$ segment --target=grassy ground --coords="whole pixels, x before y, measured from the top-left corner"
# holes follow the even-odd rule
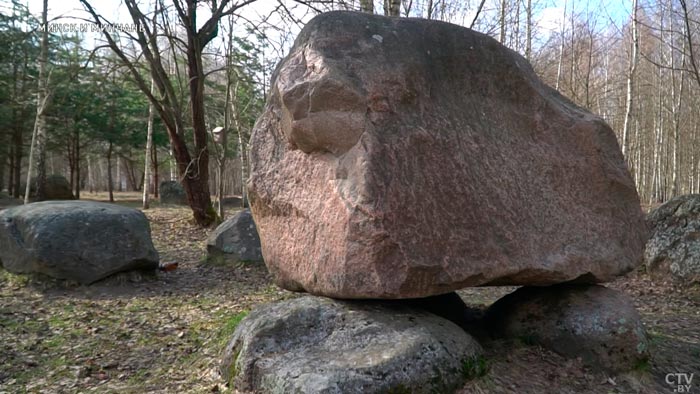
[[[265,266],[214,267],[202,264],[208,230],[198,228],[190,222],[190,211],[184,207],[155,205],[145,212],[151,222],[154,241],[164,263],[178,263],[178,269],[151,277],[131,274],[122,274],[91,286],[38,280],[10,274],[0,270],[0,393],[204,393],[229,392],[217,373],[221,350],[242,317],[256,305],[295,296],[272,285]],[[692,392],[700,393],[700,290],[696,288],[680,290],[667,283],[655,283],[643,274],[636,273],[610,285],[633,296],[655,345],[654,360],[639,370],[622,376],[608,376],[583,367],[579,360],[568,360],[538,347],[481,338],[489,359],[489,373],[468,383],[460,393],[581,393],[674,392],[665,382],[666,373],[684,372],[696,374]],[[460,294],[470,306],[484,308],[513,288],[464,289]],[[117,193],[117,203],[139,208],[139,194]],[[102,200],[105,195],[88,195],[82,197]]]

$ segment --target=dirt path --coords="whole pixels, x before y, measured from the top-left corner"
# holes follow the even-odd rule
[[[178,269],[151,277],[123,274],[91,286],[33,280],[0,271],[0,393],[210,393],[231,391],[223,384],[217,372],[220,352],[236,325],[247,311],[259,304],[296,296],[273,286],[264,266],[212,267],[200,263],[205,254],[205,242],[208,232],[191,224],[189,210],[179,207],[158,207],[145,212],[151,221],[154,241],[164,263],[179,263]],[[664,381],[667,373],[696,373],[692,392],[700,393],[700,292],[698,288],[680,291],[667,284],[655,285],[645,275],[635,274],[610,285],[632,295],[656,346],[654,361],[648,367],[623,376],[611,377],[588,370],[577,360],[568,360],[538,347],[497,341],[484,342],[490,362],[490,373],[465,385],[461,393],[581,393],[673,392],[673,388]],[[470,306],[483,308],[513,288],[480,288],[459,292]]]

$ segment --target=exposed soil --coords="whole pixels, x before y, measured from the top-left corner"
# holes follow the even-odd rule
[[[0,270],[0,393],[198,393],[235,392],[224,384],[217,371],[220,354],[237,323],[256,305],[296,296],[273,285],[264,265],[210,266],[202,262],[206,252],[205,243],[209,230],[199,228],[192,223],[189,208],[156,205],[145,212],[150,220],[154,241],[164,263],[179,263],[176,270],[155,275],[123,274],[89,286],[14,275]],[[672,393],[675,388],[665,382],[667,373],[695,373],[690,393],[700,393],[700,287],[680,289],[669,283],[654,282],[641,271],[609,284],[633,297],[655,346],[653,362],[636,371],[620,376],[609,376],[583,366],[579,360],[567,359],[539,347],[480,336],[489,360],[489,372],[467,384],[459,393]],[[478,288],[459,292],[470,306],[482,309],[515,288]],[[118,204],[139,207],[137,194],[117,194]]]

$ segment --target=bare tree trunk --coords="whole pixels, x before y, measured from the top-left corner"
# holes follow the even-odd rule
[[[209,155],[207,143],[207,133],[204,115],[204,81],[205,75],[202,63],[202,52],[204,47],[217,36],[220,19],[253,2],[254,0],[235,3],[229,1],[209,2],[211,15],[204,23],[197,23],[197,8],[204,3],[193,0],[176,0],[172,1],[179,22],[187,37],[182,41],[185,50],[188,76],[189,104],[193,133],[193,148],[191,152],[184,140],[185,120],[182,104],[182,97],[176,93],[172,78],[165,70],[161,52],[157,46],[158,35],[150,27],[150,22],[139,8],[139,2],[135,0],[124,0],[132,20],[143,28],[131,37],[138,43],[144,58],[150,67],[151,75],[156,83],[160,97],[156,97],[150,93],[150,88],[133,60],[121,49],[113,35],[106,28],[102,32],[109,46],[129,70],[131,76],[141,90],[153,104],[168,132],[176,161],[181,183],[185,191],[188,204],[192,210],[195,221],[201,226],[208,226],[215,222],[217,217],[212,205],[209,190]],[[88,0],[79,0],[92,17],[96,24],[102,26],[105,19],[98,15]]]
[[[637,33],[637,8],[638,10],[637,0],[633,0],[632,39],[632,51],[629,64],[627,76],[627,90],[625,114],[622,136],[622,152],[629,163],[630,159],[626,156],[629,154],[629,137],[630,125],[632,114],[634,91],[634,80],[637,63],[638,40]]]
[[[91,157],[88,153],[87,158],[88,182],[88,189],[91,194],[92,194],[96,193],[95,192],[94,169],[92,163]]]
[[[400,12],[401,0],[384,0],[385,15],[388,16],[396,16],[396,17],[400,16]]]
[[[9,149],[9,162],[7,188],[9,196],[13,196],[14,190],[13,191],[14,181],[14,146],[10,144]]]
[[[245,202],[247,198],[247,189],[246,184],[247,176],[247,150],[244,139],[242,137],[242,132],[239,128],[238,133],[238,140],[240,153],[241,169],[241,206],[245,209]]]
[[[158,160],[157,149],[154,144],[152,147],[152,156],[151,160],[153,167],[153,193],[155,198],[159,198],[159,167]]]
[[[48,0],[44,0],[42,12],[42,33],[39,62],[39,69],[37,99],[37,111],[30,149],[27,177],[24,200],[24,205],[29,202],[31,186],[32,171],[34,164],[34,154],[36,149],[37,161],[36,197],[38,201],[42,201],[45,197],[46,171],[46,130],[45,109],[49,98],[48,93],[46,69],[48,60],[48,27],[47,22]]]
[[[526,11],[527,24],[526,29],[526,51],[525,49],[526,59],[531,62],[532,44],[532,0],[527,0]]]
[[[671,197],[678,195],[679,185],[679,153],[681,113],[682,109],[685,76],[685,72],[680,72],[680,79],[679,86],[677,89],[675,57],[671,54],[671,89],[672,111],[673,133],[672,169],[671,192]],[[681,57],[681,69],[686,69],[686,60],[685,56],[686,50],[684,41]]]
[[[80,134],[77,128],[75,134],[75,180],[74,195],[76,199],[80,200],[81,184],[81,159],[80,138]]]
[[[560,38],[560,42],[559,55],[555,88],[556,90],[560,91],[560,83],[562,76],[563,59],[564,51],[564,42],[565,27],[566,13],[567,1],[565,0],[564,5],[563,12],[563,16],[561,21]]]
[[[27,175],[25,187],[24,198],[24,204],[28,204],[30,199],[32,169],[34,165],[34,157],[35,147],[37,136],[37,130],[38,122],[35,121],[30,148],[28,164]],[[37,111],[40,111],[41,102],[38,107]]]
[[[107,155],[107,185],[109,196],[109,201],[114,202],[113,190],[112,167],[112,159],[113,145],[110,140]]]
[[[152,164],[150,161],[151,157],[153,132],[154,112],[153,103],[149,101],[149,107],[147,125],[147,132],[146,151],[144,157],[144,176],[142,204],[143,209],[149,209],[150,201],[150,191],[149,189],[151,181],[151,174],[150,172]],[[151,83],[151,93],[154,94],[154,83],[152,78]]]
[[[6,140],[6,135],[2,134],[0,137],[0,151],[1,149],[0,158],[0,192],[3,188],[5,183],[5,169],[7,165],[9,157],[10,145]]]
[[[360,0],[360,11],[372,14],[374,13],[374,7],[373,0]]]
[[[174,152],[171,144],[171,147],[169,153],[170,157],[169,161],[170,173],[170,181],[174,181],[177,179],[176,174],[176,168],[177,168],[174,156]]]
[[[122,162],[121,158],[118,153],[116,159],[116,173],[117,189],[118,193],[123,191],[122,180]]]
[[[36,140],[37,169],[36,192],[37,200],[42,202],[46,197],[46,132],[47,134],[45,113],[49,98],[48,87],[47,65],[48,61],[48,27],[47,22],[48,0],[44,0],[42,14],[42,33],[39,63],[38,90],[37,95]],[[31,178],[27,178],[28,185]]]
[[[507,0],[501,0],[500,10],[499,23],[500,28],[499,41],[500,43],[505,45],[506,31],[506,18],[507,4]]]
[[[471,29],[473,29],[484,6],[486,0],[481,0],[481,1],[476,11],[471,23],[469,27]]]
[[[183,177],[182,182],[186,192],[189,204],[193,211],[195,219],[200,225],[208,226],[216,221],[216,213],[213,209],[209,189],[209,176],[208,172],[209,158],[204,108],[204,71],[202,63],[202,51],[203,43],[196,31],[196,26],[191,26],[187,29],[188,33],[187,58],[192,121],[194,140],[194,155],[180,173]],[[191,23],[196,22],[196,1],[188,0],[187,4]],[[183,143],[183,151],[189,153]],[[183,163],[177,160],[182,168]]]

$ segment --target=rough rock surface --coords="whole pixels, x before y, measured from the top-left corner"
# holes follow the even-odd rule
[[[287,289],[340,298],[405,298],[430,296],[476,285],[546,285],[577,279],[582,282],[605,282],[640,265],[647,234],[638,198],[612,130],[602,121],[541,83],[525,59],[485,35],[447,23],[419,19],[395,18],[348,12],[330,12],[317,16],[302,30],[291,51],[275,70],[269,100],[254,129],[251,142],[251,176],[248,184],[251,207],[262,242],[264,259],[278,284]]]
[[[160,183],[159,188],[159,198],[161,203],[170,204],[174,204],[185,205],[187,202],[185,191],[181,184],[176,181],[165,181]]]
[[[629,371],[646,363],[649,358],[649,342],[639,315],[630,299],[623,293],[599,285],[579,285],[563,284],[546,287],[523,287],[495,302],[487,311],[485,318],[492,333],[503,336],[539,344],[563,355],[574,358],[581,357],[583,361],[592,367],[612,372]]]
[[[647,217],[647,222],[652,232],[651,238],[647,241],[644,257],[648,272],[664,275],[668,274],[678,282],[688,284],[695,282],[700,282],[700,195],[696,194],[675,197],[651,212]]]
[[[11,208],[0,212],[0,264],[9,271],[16,273],[39,273],[57,278],[74,280],[83,284],[88,284],[118,272],[133,270],[155,270],[159,263],[159,256],[152,243],[148,220],[141,211],[110,204],[81,201],[53,201],[35,203]]]
[[[260,393],[344,393],[448,393],[461,385],[478,370],[482,350],[478,343],[453,323],[432,314],[396,303],[369,301],[339,301],[321,297],[307,296],[260,307],[249,314],[239,325],[225,351],[220,373],[239,391]]]
[[[244,209],[225,221],[214,230],[208,237],[207,244],[208,260],[211,262],[234,263],[239,262],[262,262],[263,258],[261,250],[260,240],[251,214],[249,209]]]

